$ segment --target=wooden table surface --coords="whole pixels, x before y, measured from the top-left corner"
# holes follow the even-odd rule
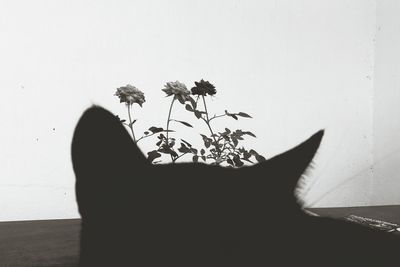
[[[334,208],[313,208],[308,210],[313,212],[321,216],[337,218],[342,218],[351,215],[355,215],[369,218],[388,222],[400,225],[400,205],[390,205],[386,206],[378,206],[356,207]]]
[[[80,219],[72,219],[68,220],[21,221],[17,222],[0,222],[0,267],[16,267],[35,266],[39,267],[54,266],[77,266],[79,251],[79,241]],[[336,218],[342,218],[349,215],[355,215],[400,224],[400,205],[398,206],[382,206],[360,207],[334,208],[314,208],[309,210],[322,216],[326,216]]]
[[[0,266],[3,267],[35,266],[39,267],[52,266],[78,266],[80,219],[73,219],[71,220],[52,220],[34,221],[0,222]]]

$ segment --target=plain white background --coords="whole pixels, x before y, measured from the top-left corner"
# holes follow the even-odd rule
[[[399,4],[395,1],[354,0],[350,1],[307,0],[259,1],[240,0],[208,1],[183,0],[109,1],[4,1],[0,1],[0,130],[0,220],[18,220],[78,217],[74,191],[74,178],[70,158],[70,144],[74,127],[82,112],[92,104],[98,104],[125,118],[126,110],[113,95],[117,87],[130,83],[145,92],[147,101],[142,108],[134,107],[138,133],[154,125],[164,127],[169,101],[161,90],[165,82],[179,80],[191,87],[193,82],[203,78],[215,84],[218,91],[209,108],[213,114],[226,110],[247,112],[255,118],[241,121],[222,120],[214,126],[220,129],[229,126],[250,130],[259,137],[245,143],[269,158],[299,143],[321,128],[326,129],[326,134],[315,162],[315,168],[300,193],[308,206],[345,206],[400,203],[400,183],[397,178],[399,154],[397,149],[400,131],[399,110],[399,55],[400,33]],[[195,142],[201,141],[198,133],[208,131],[199,124],[195,131],[181,128],[186,138]],[[188,118],[178,106],[174,113],[177,119]],[[146,152],[152,148],[152,142],[143,142],[140,147]]]

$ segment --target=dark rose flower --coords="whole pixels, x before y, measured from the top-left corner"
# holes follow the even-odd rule
[[[214,85],[207,81],[204,81],[203,79],[200,81],[195,83],[196,86],[191,89],[192,94],[195,95],[201,95],[206,96],[208,93],[208,95],[212,95],[216,94],[216,90]]]
[[[170,96],[172,95],[182,103],[183,103],[188,100],[189,100],[190,91],[187,89],[186,85],[178,81],[174,81],[176,82],[167,82],[164,89],[161,89],[168,95],[166,96]]]
[[[144,93],[139,90],[134,86],[128,84],[128,85],[118,88],[115,94],[119,98],[121,103],[126,103],[127,105],[131,105],[134,103],[138,103],[141,107],[145,100]]]

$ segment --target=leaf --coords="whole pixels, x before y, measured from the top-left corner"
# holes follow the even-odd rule
[[[211,143],[212,140],[206,136],[202,134],[199,134],[202,136],[205,147],[208,148],[210,147]]]
[[[256,135],[249,131],[245,131],[247,132],[243,132],[243,134],[252,136],[252,137],[256,138]]]
[[[238,120],[238,117],[234,114],[229,114],[229,116],[230,116],[236,120]]]
[[[174,151],[172,151],[171,154],[174,158],[178,157],[178,154]]]
[[[202,114],[200,111],[196,110],[194,110],[195,115],[199,120],[201,118],[201,114]]]
[[[173,157],[177,157],[178,156],[176,152],[171,149],[170,147],[166,147],[164,143],[164,146],[158,150],[160,152],[165,154],[169,154],[173,156]]]
[[[168,143],[168,145],[171,149],[175,144],[175,141],[172,141]]]
[[[228,132],[226,131],[222,133],[218,133],[223,137],[227,136],[230,132],[231,131]]]
[[[205,150],[203,149],[202,148],[200,152],[202,156],[203,155],[205,154]]]
[[[243,153],[243,157],[244,159],[248,159],[252,156],[249,152],[245,151]]]
[[[267,160],[262,156],[260,155],[256,155],[255,157],[258,162],[262,162]]]
[[[185,98],[183,96],[179,95],[178,94],[176,100],[177,98],[179,102],[184,105],[185,103]]]
[[[145,131],[144,134],[147,135],[150,133],[147,131]]]
[[[189,153],[190,151],[190,149],[183,143],[181,143],[181,146],[178,150],[179,152],[184,153]]]
[[[197,108],[197,104],[195,100],[190,96],[188,96],[190,102],[191,102],[193,109],[196,109]]]
[[[209,148],[211,144],[208,140],[204,140],[204,144],[206,148]]]
[[[239,140],[244,140],[243,137],[239,136],[237,136],[235,137]]]
[[[156,133],[164,131],[164,129],[160,127],[155,127],[153,126],[148,129],[148,130],[152,132],[152,133]]]
[[[126,120],[125,119],[121,119],[118,115],[115,115],[116,119],[122,123],[126,122]]]
[[[192,127],[192,128],[194,127],[190,124],[184,121],[177,120],[173,120],[173,121],[178,122],[188,127]]]
[[[266,161],[265,157],[262,157],[264,156],[257,154],[259,153],[252,149],[248,152],[255,157],[258,162],[261,162]]]
[[[193,107],[188,104],[186,104],[185,107],[185,109],[191,112],[195,111],[193,110],[195,109],[191,108]]]
[[[245,147],[242,147],[238,149],[240,153],[249,153],[243,148]],[[250,153],[250,155],[251,155],[251,154]]]
[[[158,151],[164,154],[170,154],[170,149],[165,147],[164,144]]]
[[[196,155],[194,155],[192,159],[193,161],[193,162],[197,163],[198,162],[198,158],[200,158]]]
[[[147,153],[148,157],[147,159],[152,163],[154,160],[155,159],[161,157],[161,154],[156,151],[158,150],[155,150],[151,151]]]
[[[239,159],[241,158],[237,155],[236,154],[233,158],[233,162],[234,162],[236,167],[240,167],[244,165],[244,163]]]
[[[249,114],[242,112],[238,112],[240,113],[235,114],[242,117],[251,118],[252,118]]]
[[[193,146],[188,142],[182,139],[180,140],[187,145],[189,147]]]
[[[244,133],[241,131],[243,130],[237,129],[234,133],[239,136],[242,136]]]
[[[249,151],[250,154],[255,155],[253,156],[259,155],[255,150],[251,149]]]
[[[235,147],[238,145],[238,141],[236,137],[233,136],[231,137],[232,141],[233,142]]]
[[[249,159],[244,158],[242,159],[248,162],[253,164],[253,162]]]
[[[229,158],[227,159],[227,163],[231,165],[232,166],[234,166],[234,162]]]
[[[205,156],[201,156],[202,159],[205,163],[206,161],[206,157]]]
[[[229,113],[226,109],[225,112],[226,115],[231,117],[235,119],[236,120],[238,120],[237,116],[235,114]]]

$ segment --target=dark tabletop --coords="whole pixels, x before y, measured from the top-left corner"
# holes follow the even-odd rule
[[[0,267],[36,266],[40,267],[51,266],[77,266],[79,251],[79,241],[80,219],[72,219],[68,220],[54,220],[32,221],[6,222],[0,222]],[[358,207],[334,208],[313,208],[308,210],[321,216],[326,216],[336,218],[343,218],[350,215],[355,215],[388,222],[400,225],[400,205],[394,206],[380,206]]]

